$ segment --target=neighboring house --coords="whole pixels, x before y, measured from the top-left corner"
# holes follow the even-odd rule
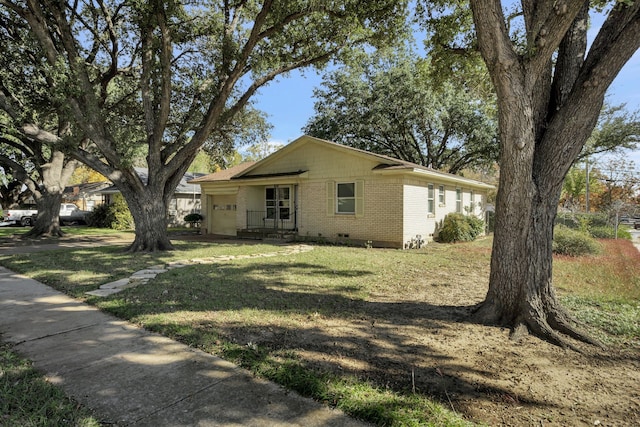
[[[103,198],[99,192],[113,185],[108,181],[77,184],[66,187],[63,194],[62,201],[66,203],[74,203],[80,210],[91,211],[97,206],[103,202]]]
[[[167,217],[169,226],[184,226],[188,224],[183,220],[187,214],[194,213],[200,213],[201,207],[200,198],[201,200],[200,190],[200,186],[188,182],[206,175],[202,173],[188,173],[184,175],[176,189],[168,207]],[[112,185],[97,192],[101,195],[104,203],[109,204],[113,194],[121,193],[115,185]],[[144,183],[148,181],[148,170],[144,168],[135,168],[136,172]]]
[[[308,136],[302,136],[259,162],[246,163],[190,181],[201,186],[204,201],[202,212],[204,217],[202,228],[204,233],[232,236],[242,236],[252,233],[291,233],[303,238],[369,243],[374,246],[405,248],[412,247],[432,239],[441,221],[448,213],[457,212],[483,217],[487,191],[494,189],[492,185],[441,172],[415,164],[368,152]]]

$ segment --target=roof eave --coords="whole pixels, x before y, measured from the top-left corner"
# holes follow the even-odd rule
[[[428,177],[432,178],[436,181],[450,183],[458,185],[463,185],[475,188],[488,190],[495,189],[495,186],[478,181],[454,175],[441,173],[437,171],[412,167],[406,166],[408,167],[399,167],[375,169],[373,171],[374,174],[389,175],[410,175],[422,177]]]
[[[248,184],[281,184],[290,183],[293,179],[297,180],[302,179],[307,179],[309,175],[309,171],[300,171],[302,172],[277,174],[261,176],[240,176],[234,177],[228,181],[223,181],[228,183],[231,182],[235,184],[241,184],[239,183]]]

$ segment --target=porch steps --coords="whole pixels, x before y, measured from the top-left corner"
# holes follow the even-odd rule
[[[257,229],[245,229],[241,230],[237,230],[237,237],[243,239],[256,239],[254,240],[272,239],[293,240],[297,234],[297,232],[290,230]]]

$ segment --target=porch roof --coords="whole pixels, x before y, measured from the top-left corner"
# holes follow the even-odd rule
[[[244,175],[231,177],[231,180],[247,180],[256,179],[271,178],[291,176],[299,176],[309,171],[303,170],[297,170],[299,171],[287,172],[274,173],[266,174]]]

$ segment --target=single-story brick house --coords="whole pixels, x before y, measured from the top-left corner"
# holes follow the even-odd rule
[[[369,242],[374,246],[407,248],[432,239],[440,221],[449,213],[458,212],[483,217],[487,191],[495,187],[485,183],[450,174],[439,172],[426,167],[308,136],[302,136],[259,162],[246,163],[189,181],[201,185],[203,224],[203,233],[231,236],[241,236],[256,232],[289,232],[302,238]]]

